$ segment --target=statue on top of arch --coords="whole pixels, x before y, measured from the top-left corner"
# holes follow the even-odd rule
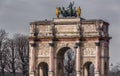
[[[60,14],[64,17],[80,17],[81,13],[81,8],[79,6],[76,10],[76,7],[72,7],[74,6],[74,0],[73,3],[71,1],[69,5],[66,9],[64,7],[60,8],[62,7],[56,7],[56,15],[58,19]]]

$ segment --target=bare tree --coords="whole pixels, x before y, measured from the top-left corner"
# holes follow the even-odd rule
[[[110,76],[120,76],[120,63],[117,63],[114,67],[112,63],[111,67]]]
[[[5,30],[0,30],[0,76],[5,76],[5,71],[9,72],[13,75],[11,76],[16,76],[16,72],[21,72],[22,70],[23,76],[28,76],[29,72],[28,74],[29,63],[28,65],[29,61],[29,44],[27,36],[22,35],[20,34],[16,34],[13,38],[9,39],[11,38],[7,38],[7,32],[6,34]]]
[[[75,57],[74,52],[70,49],[69,49],[65,52],[64,57],[64,65],[65,71],[67,75],[64,76],[74,76],[75,75],[75,71],[74,66],[75,68],[74,64],[75,66]]]
[[[19,62],[17,53],[16,49],[15,45],[16,47],[15,40],[13,39],[8,39],[8,46],[9,52],[8,50],[9,54],[8,57],[7,70],[12,73],[13,76],[16,76],[16,73],[18,69],[19,64],[17,63]]]
[[[1,76],[4,76],[6,64],[7,64],[7,54],[8,56],[7,52],[8,48],[7,50],[7,45],[6,38],[7,40],[7,35],[6,31],[1,29],[0,32],[0,66]]]
[[[17,50],[20,61],[20,65],[21,67],[20,68],[23,74],[23,76],[28,76],[28,72],[29,68],[28,70],[29,67],[28,63],[29,65],[29,46],[28,37],[20,34],[16,34],[15,37],[16,46],[16,50]]]

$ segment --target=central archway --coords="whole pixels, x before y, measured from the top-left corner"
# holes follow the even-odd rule
[[[59,50],[56,57],[57,59],[56,60],[58,61],[56,63],[57,64],[57,76],[65,76],[66,75],[66,69],[68,69],[68,68],[66,68],[67,66],[65,66],[66,63],[65,62],[66,59],[69,59],[65,57],[68,55],[66,53],[69,53],[69,54],[71,53],[72,54],[73,51],[71,48],[68,47],[64,47]],[[69,52],[68,51],[69,51]],[[68,67],[69,67],[69,66]]]

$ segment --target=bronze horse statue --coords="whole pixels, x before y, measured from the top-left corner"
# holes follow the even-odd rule
[[[76,11],[76,7],[73,8],[74,2],[72,3],[71,1],[69,5],[66,9],[64,7],[60,8],[62,7],[57,7],[56,10],[56,15],[58,19],[60,14],[64,17],[78,17],[76,16],[80,17],[81,12],[81,8],[79,6]]]

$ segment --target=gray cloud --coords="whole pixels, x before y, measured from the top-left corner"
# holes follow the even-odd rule
[[[120,5],[119,6],[120,1],[118,0],[0,0],[0,28],[2,28],[9,32],[10,33],[23,33],[28,34],[29,32],[29,22],[38,20],[51,19],[55,17],[55,8],[58,6],[63,6],[67,7],[70,1],[75,1],[75,5],[77,6],[81,6],[82,10],[82,17],[86,18],[87,19],[102,19],[110,23],[110,34],[113,38],[110,42],[110,53],[111,57],[110,59],[112,63],[120,62],[119,55],[120,51],[118,50],[120,45],[120,40],[119,42],[120,36],[120,29],[119,31],[120,25],[120,7],[119,9]]]

